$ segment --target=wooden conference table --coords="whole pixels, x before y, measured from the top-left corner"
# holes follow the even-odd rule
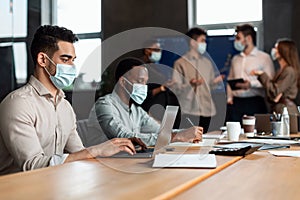
[[[196,186],[179,195],[174,199],[178,200],[195,199],[211,200],[220,199],[225,200],[229,199],[258,200],[262,199],[265,200],[280,200],[284,199],[293,200],[300,199],[300,157],[276,157],[266,151],[259,151],[247,156],[229,167],[212,176],[208,179],[202,182]],[[300,147],[293,147],[290,149],[281,149],[284,150],[300,150]]]
[[[217,156],[218,167],[214,169],[182,169],[152,168],[152,160],[146,159],[103,158],[99,160],[93,159],[73,162],[57,166],[9,175],[0,176],[0,199],[60,199],[151,199],[163,195],[167,197],[171,197],[178,193],[183,191],[207,178],[213,174],[218,172],[242,158],[240,157],[235,157]]]
[[[299,199],[300,195],[300,158],[284,157],[277,157],[273,156],[266,151],[258,151],[242,159],[242,157],[235,157],[217,156],[218,167],[214,169],[169,168],[157,169],[152,168],[152,160],[144,159],[104,158],[98,160],[94,159],[79,161],[32,171],[0,176],[0,199],[97,199],[200,199]],[[194,149],[190,149],[188,153],[199,153],[199,150]],[[298,146],[293,149],[300,149]]]

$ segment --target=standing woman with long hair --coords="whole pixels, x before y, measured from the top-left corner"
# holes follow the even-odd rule
[[[266,73],[260,70],[253,70],[251,73],[258,76],[258,79],[264,87],[265,89],[268,100],[270,102],[272,110],[278,113],[282,112],[283,107],[287,107],[290,114],[298,114],[296,103],[295,105],[294,101],[297,95],[298,89],[300,85],[300,67],[299,62],[298,51],[295,42],[289,39],[278,39],[276,43],[274,48],[272,48],[271,55],[273,60],[277,60],[280,66],[276,74],[272,80],[268,76]]]

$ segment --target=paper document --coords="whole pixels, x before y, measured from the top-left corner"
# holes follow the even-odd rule
[[[155,156],[155,161],[154,159],[153,167],[173,167],[192,168],[216,168],[217,164],[216,159],[214,154],[159,154]]]
[[[212,134],[211,135],[209,134],[206,134],[202,135],[202,138],[205,139],[221,139],[225,137],[225,134],[220,134],[216,135]]]
[[[296,157],[300,157],[300,151],[270,151],[268,152],[276,156],[281,156]]]
[[[216,141],[216,139],[203,139],[202,141],[198,143],[182,142],[174,142],[169,144],[169,146],[178,147],[196,147],[207,146],[211,146],[215,145]]]
[[[296,144],[300,144],[299,141],[290,140],[276,139],[249,139],[245,140],[242,140],[242,142],[260,143],[267,144],[274,144],[285,145]]]

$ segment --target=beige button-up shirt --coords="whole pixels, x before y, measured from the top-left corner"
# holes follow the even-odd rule
[[[179,100],[182,112],[186,114],[196,115],[200,116],[211,117],[216,114],[216,110],[215,105],[212,99],[211,92],[214,86],[215,86],[213,82],[215,78],[215,73],[213,65],[211,61],[207,57],[200,55],[198,59],[192,55],[190,51],[174,62],[174,67],[173,80],[175,84],[173,86],[174,91],[176,95]],[[204,83],[196,87],[191,87],[190,81],[193,77],[197,79],[202,78],[204,81]]]
[[[84,148],[76,130],[76,118],[73,110],[70,104],[64,98],[64,93],[60,90],[55,103],[54,98],[46,88],[32,75],[30,81],[24,86],[9,94],[2,102],[0,106],[0,174],[5,174],[20,171],[30,170],[63,163],[69,153],[80,151]]]

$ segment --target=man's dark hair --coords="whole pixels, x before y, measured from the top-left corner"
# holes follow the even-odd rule
[[[35,66],[37,62],[37,56],[39,52],[43,52],[47,54],[50,57],[52,57],[55,51],[59,50],[57,43],[60,41],[64,41],[72,43],[73,43],[79,40],[78,39],[74,33],[70,30],[67,29],[63,27],[54,26],[50,25],[43,25],[45,26],[40,26],[37,30],[34,36],[33,40],[31,44],[31,55]]]
[[[115,72],[115,81],[118,82],[119,78],[125,74],[133,68],[133,67],[138,66],[144,65],[146,64],[142,61],[136,58],[131,58],[131,57],[129,58],[125,58],[120,61],[117,65]]]
[[[240,25],[236,27],[235,31],[236,33],[241,32],[242,32],[242,33],[245,37],[249,35],[252,37],[253,43],[256,47],[256,31],[255,31],[253,26],[249,24],[242,24],[244,25]]]
[[[143,44],[143,53],[145,56],[145,50],[148,49],[153,45],[157,43],[160,44],[158,40],[156,39],[152,39],[154,38],[146,40]]]
[[[194,27],[196,28],[191,28],[186,34],[187,36],[195,40],[197,40],[198,37],[202,35],[208,36],[207,35],[207,34],[205,30],[198,27]]]

